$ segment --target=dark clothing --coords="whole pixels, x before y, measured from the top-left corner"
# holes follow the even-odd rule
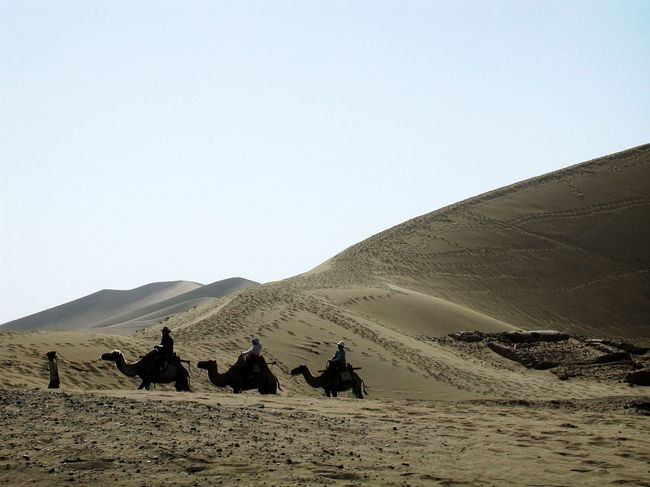
[[[339,347],[336,352],[334,356],[330,359],[328,363],[327,372],[330,378],[335,382],[339,383],[339,372],[345,368],[346,364],[345,350],[343,347]]]
[[[334,356],[329,361],[331,366],[344,366],[346,363],[345,350],[342,348],[338,348]]]
[[[164,333],[161,340],[161,344],[155,346],[156,351],[157,349],[156,359],[159,369],[162,373],[166,370],[173,355],[174,342],[170,335]]]
[[[171,356],[173,354],[174,342],[170,335],[168,334],[163,334],[160,346],[158,347],[157,347],[160,352]]]

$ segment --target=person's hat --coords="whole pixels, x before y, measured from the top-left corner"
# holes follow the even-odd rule
[[[254,345],[259,344],[259,338],[255,337],[252,340],[252,342]]]
[[[162,333],[170,333],[171,331],[166,325],[164,328],[163,326]]]
[[[343,348],[345,345],[343,341],[339,341],[337,344],[338,346]]]

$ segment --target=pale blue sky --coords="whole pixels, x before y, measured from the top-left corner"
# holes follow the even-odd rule
[[[307,271],[349,246],[391,226],[465,198],[533,176],[650,141],[650,2],[646,1],[332,1],[0,1],[0,296],[0,323],[67,302],[103,288],[129,289],[153,281],[186,279],[207,283],[235,275],[267,283]]]

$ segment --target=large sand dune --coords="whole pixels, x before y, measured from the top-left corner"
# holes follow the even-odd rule
[[[650,146],[642,146],[491,192],[414,219],[349,248],[317,268],[294,278],[247,290],[198,310],[179,316],[169,322],[181,342],[200,343],[212,351],[216,358],[230,360],[247,344],[249,336],[260,335],[270,357],[288,368],[304,361],[313,369],[322,368],[341,338],[349,345],[349,361],[363,367],[364,376],[376,394],[385,397],[515,397],[524,391],[531,397],[594,397],[610,387],[596,384],[566,386],[549,381],[548,374],[520,370],[500,359],[485,366],[485,357],[466,357],[433,339],[454,331],[473,329],[484,331],[550,328],[601,338],[608,337],[646,344],[650,336],[650,262],[642,250],[650,247],[650,233],[644,231],[650,216]],[[139,336],[155,339],[159,328],[144,329]],[[616,393],[624,393],[626,388],[615,385]]]
[[[306,281],[310,286],[375,283],[386,286],[399,286],[457,304],[517,327],[530,328],[554,328],[574,332],[632,339],[650,339],[650,258],[647,253],[650,248],[650,146],[646,145],[532,179],[476,197],[408,221],[353,246],[310,273]]]
[[[519,329],[557,329],[576,334],[650,344],[650,261],[646,253],[650,245],[650,146],[642,146],[491,192],[405,222],[352,247],[303,275],[206,300],[199,286],[151,301],[132,297],[118,305],[120,313],[97,313],[91,326],[74,321],[73,331],[10,331],[0,334],[1,387],[14,390],[0,394],[3,421],[12,426],[2,434],[1,477],[22,485],[38,481],[95,483],[204,485],[249,483],[259,485],[648,485],[650,397],[646,388],[633,388],[621,381],[620,369],[603,379],[594,366],[564,378],[547,370],[533,370],[493,352],[484,342],[460,343],[444,335],[466,329],[498,334]],[[172,328],[178,354],[190,361],[192,394],[176,393],[171,385],[158,385],[155,392],[134,392],[140,381],[121,375],[112,363],[99,362],[101,353],[120,348],[133,361],[157,344],[163,324]],[[233,363],[254,334],[261,338],[266,358],[283,387],[277,397],[261,398],[255,391],[237,395],[216,387],[194,366],[198,360],[216,359],[222,370]],[[330,400],[288,372],[299,363],[321,370],[341,339],[347,343],[348,360],[358,367],[370,393],[368,403],[347,397]],[[48,381],[46,351],[58,351],[63,395],[25,390],[45,388]],[[568,354],[579,342],[572,338],[561,351]],[[582,346],[585,356],[597,356],[597,350]],[[131,336],[107,334],[116,329]],[[647,354],[636,362],[648,363]]]
[[[161,319],[186,306],[185,311],[165,319],[164,324],[173,329],[178,349],[192,361],[214,358],[223,366],[232,363],[254,334],[261,337],[267,358],[286,371],[303,362],[313,370],[322,369],[340,339],[347,343],[349,361],[360,367],[374,397],[449,398],[488,397],[516,397],[523,392],[537,398],[580,397],[628,393],[625,384],[576,383],[571,386],[549,380],[549,373],[527,371],[484,348],[471,355],[436,339],[449,333],[462,330],[497,332],[525,328],[550,328],[602,338],[607,337],[640,343],[648,341],[650,298],[649,261],[643,250],[650,247],[650,233],[641,230],[647,225],[650,203],[650,146],[642,146],[497,190],[411,220],[347,249],[310,272],[283,281],[247,288],[206,304],[200,300],[215,290],[190,283],[166,283],[152,299],[151,286],[130,292],[111,317],[98,317],[85,328],[126,333],[150,323],[159,323],[135,332],[131,349],[123,342],[126,356],[136,358],[159,340]],[[294,378],[287,390],[319,395]],[[102,387],[101,380],[76,378],[88,388]],[[178,286],[192,287],[184,293],[178,292]],[[79,318],[72,327],[82,328]],[[174,295],[161,299],[162,292]]]

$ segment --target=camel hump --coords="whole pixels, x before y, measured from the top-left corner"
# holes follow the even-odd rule
[[[140,356],[140,359],[149,358],[153,357],[154,356],[158,353],[158,349],[154,349],[150,351],[143,356]]]

